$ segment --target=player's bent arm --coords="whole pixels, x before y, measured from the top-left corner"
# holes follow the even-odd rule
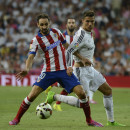
[[[77,57],[81,60],[84,58],[78,53],[80,52],[76,51],[72,54],[75,55]]]
[[[30,54],[27,59],[26,62],[26,71],[29,72],[29,71],[32,67],[33,62],[35,55],[34,54]]]

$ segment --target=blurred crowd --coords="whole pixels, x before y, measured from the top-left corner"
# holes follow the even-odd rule
[[[28,53],[29,45],[33,37],[37,34],[38,30],[36,26],[36,19],[37,14],[44,12],[50,16],[51,20],[51,27],[58,27],[63,33],[66,29],[66,19],[72,16],[76,19],[76,21],[78,28],[81,24],[81,14],[86,10],[91,9],[95,10],[96,15],[95,20],[95,27],[93,31],[95,38],[95,43],[96,47],[95,54],[95,68],[102,72],[105,75],[129,75],[130,77],[130,2],[127,0],[5,0],[0,0],[0,73],[16,73],[21,70],[25,68],[25,62]],[[34,61],[33,67],[30,73],[34,74],[39,72],[41,68],[42,62],[39,57],[40,57],[38,54]]]

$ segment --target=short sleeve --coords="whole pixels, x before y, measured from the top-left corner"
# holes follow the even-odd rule
[[[38,45],[36,39],[37,38],[33,38],[34,39],[31,41],[29,50],[29,54],[34,54],[35,56],[38,48]]]

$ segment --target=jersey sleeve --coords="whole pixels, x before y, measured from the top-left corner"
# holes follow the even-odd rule
[[[66,58],[67,66],[71,66],[72,68],[73,62],[73,53],[83,46],[84,42],[83,43],[85,32],[81,30],[81,31],[76,33],[74,37],[73,42],[71,43],[66,51]]]
[[[35,56],[38,48],[38,45],[36,39],[34,37],[30,44],[29,53],[30,54],[34,54]]]

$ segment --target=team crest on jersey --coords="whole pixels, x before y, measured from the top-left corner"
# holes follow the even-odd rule
[[[57,38],[58,38],[58,37],[57,33],[54,33],[54,37]]]
[[[77,47],[79,46],[79,43],[76,43],[74,44],[76,48]]]

